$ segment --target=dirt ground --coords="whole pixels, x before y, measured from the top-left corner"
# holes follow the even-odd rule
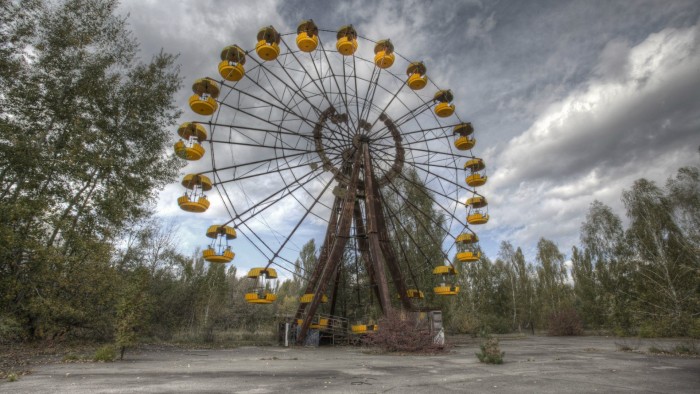
[[[525,392],[529,393],[566,392],[700,392],[700,358],[652,354],[647,353],[650,347],[669,349],[680,341],[666,340],[645,340],[598,337],[527,337],[514,339],[501,339],[501,349],[506,352],[504,365],[480,364],[474,354],[478,349],[478,340],[453,338],[453,346],[449,353],[432,356],[392,355],[373,354],[360,347],[285,348],[279,347],[248,347],[220,350],[148,349],[128,354],[128,359],[111,363],[68,363],[58,362],[32,366],[32,373],[14,382],[1,381],[0,392],[25,393],[48,392],[56,393],[187,392],[235,392],[246,393],[301,392],[394,392],[399,393],[450,392]],[[622,345],[639,351],[619,351]]]

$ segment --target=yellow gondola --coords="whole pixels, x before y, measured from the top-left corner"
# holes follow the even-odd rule
[[[184,211],[199,213],[206,211],[210,205],[210,204],[203,192],[212,189],[212,184],[209,178],[200,174],[188,174],[183,179],[181,183],[187,190],[184,195],[178,198],[178,204]]]
[[[249,292],[245,294],[245,301],[249,303],[258,304],[272,304],[278,297],[267,289],[272,287],[267,285],[266,286],[265,281],[277,279],[277,273],[275,269],[268,267],[251,268],[246,276],[255,282],[253,291]]]
[[[464,252],[458,252],[456,256],[459,261],[462,262],[475,262],[480,260],[481,254],[480,252],[466,251],[462,251]]]
[[[251,292],[245,294],[245,301],[252,304],[272,304],[277,298],[276,294],[269,293],[265,293]]]
[[[468,186],[472,187],[476,187],[483,186],[487,181],[488,177],[487,176],[483,176],[477,172],[466,177],[465,181]]]
[[[281,39],[279,33],[271,26],[260,29],[257,35],[257,42],[255,50],[259,57],[265,61],[270,61],[274,60],[279,56],[280,52],[279,44]]]
[[[311,52],[315,50],[318,45],[319,41],[318,34],[318,29],[313,20],[307,20],[298,25],[297,31],[297,35],[296,42],[299,49],[304,52]]]
[[[435,267],[432,273],[435,275],[456,275],[457,273],[456,269],[452,266],[448,266],[447,265],[443,266],[439,266]]]
[[[200,187],[203,191],[208,191],[212,189],[212,182],[207,176],[199,174],[186,174],[181,183],[184,187],[188,189],[193,190]]]
[[[470,233],[463,233],[459,235],[458,235],[455,241],[458,243],[468,244],[472,244],[478,242],[478,237],[476,234]]]
[[[204,155],[205,151],[200,143],[207,139],[207,132],[203,125],[192,122],[184,122],[178,129],[178,134],[181,138],[174,146],[175,153],[179,157],[188,160],[198,160]]]
[[[375,324],[358,324],[354,325],[351,325],[351,332],[354,334],[367,334],[377,332],[379,327]]]
[[[192,199],[187,195],[183,195],[178,198],[177,202],[179,207],[183,210],[189,212],[198,213],[205,212],[209,208],[210,204],[206,196],[202,196],[194,199]]]
[[[468,223],[474,225],[478,225],[485,224],[489,221],[489,216],[490,215],[479,212],[475,212],[475,213],[468,215],[467,220]]]
[[[413,299],[424,299],[424,293],[421,291],[417,289],[407,289],[406,292],[407,297]],[[399,294],[397,294],[397,298],[401,298]]]
[[[415,90],[419,90],[424,88],[428,84],[428,79],[426,75],[426,69],[425,65],[421,62],[411,62],[406,71],[408,77],[407,83],[410,89]]]
[[[229,240],[235,239],[237,235],[235,229],[229,226],[221,225],[211,225],[206,232],[206,236],[214,240],[203,252],[203,259],[211,263],[228,263],[234,259],[235,255],[228,244]]]
[[[273,268],[267,267],[269,268],[253,268],[248,271],[247,277],[253,279],[261,277],[265,277],[267,279],[277,279],[278,277],[276,270]]]
[[[467,161],[464,165],[464,169],[468,169],[474,172],[481,171],[485,169],[485,162],[480,158],[475,158]]]
[[[460,292],[460,287],[458,286],[438,286],[433,289],[435,294],[438,295],[447,296],[456,295]]]
[[[193,138],[200,142],[201,142],[207,139],[207,131],[203,125],[195,122],[183,122],[178,129],[178,135],[182,138],[186,140]]]
[[[454,146],[459,150],[469,150],[473,148],[476,143],[476,139],[470,136],[474,130],[471,123],[460,123],[453,128],[453,135],[460,135],[454,142]]]
[[[350,56],[354,54],[358,47],[357,38],[357,33],[352,25],[342,26],[337,33],[337,37],[336,48],[341,55],[346,56]]]
[[[466,203],[464,204],[475,208],[481,208],[485,207],[489,204],[488,203],[485,197],[481,196],[474,196],[474,197],[467,199]]]
[[[442,276],[442,282],[440,285],[433,288],[435,295],[456,295],[459,291],[459,286],[451,284],[447,284],[448,280],[447,276],[457,276],[457,271],[453,266],[449,265],[443,266],[438,266],[434,268],[433,273],[435,275]]]
[[[176,156],[186,160],[193,161],[201,159],[205,153],[204,149],[199,143],[193,142],[189,143],[182,140],[180,140],[174,144],[174,149]]]
[[[194,94],[190,97],[189,102],[190,108],[195,112],[201,115],[212,115],[217,110],[218,105],[215,99],[218,98],[220,90],[219,86],[215,81],[205,78],[200,78],[195,81],[192,87]]]
[[[246,61],[245,53],[238,45],[231,45],[224,48],[221,53],[221,61],[218,66],[218,71],[222,78],[229,81],[238,81],[242,79],[245,74],[244,65]]]
[[[449,90],[439,90],[435,95],[433,100],[439,103],[434,108],[435,114],[440,117],[448,117],[452,115],[455,110],[455,106],[451,103],[453,99],[453,93]]]
[[[329,324],[329,319],[327,318],[318,318],[310,324],[309,328],[314,329],[323,329],[328,328]]]
[[[229,226],[215,225],[211,225],[207,230],[205,235],[209,238],[216,239],[220,236],[225,237],[226,240],[231,240],[236,238],[237,236],[235,229]]]
[[[234,259],[235,255],[233,251],[228,247],[218,254],[214,248],[210,247],[202,251],[203,259],[211,263],[226,263],[230,262]]]
[[[394,47],[390,40],[381,40],[377,42],[374,48],[375,57],[374,60],[376,66],[382,69],[388,68],[392,66],[395,60]]]
[[[299,301],[303,304],[312,302],[314,296],[315,295],[311,293],[307,293],[300,297]],[[328,298],[324,293],[321,298],[321,303],[326,303],[328,302]]]

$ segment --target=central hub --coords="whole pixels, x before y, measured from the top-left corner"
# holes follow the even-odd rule
[[[339,151],[338,146],[331,142],[335,134],[339,132],[333,125],[353,123],[348,115],[343,113],[338,113],[332,106],[321,113],[313,131],[313,135],[316,151],[321,159],[324,170],[330,171],[341,185],[350,185],[350,178],[343,169],[345,164],[351,163],[352,157],[357,151],[361,152],[365,144],[376,144],[376,150],[370,149],[370,153],[376,161],[375,172],[377,176],[379,186],[383,186],[400,173],[404,164],[404,150],[401,143],[401,136],[397,126],[385,113],[381,113],[375,123],[379,124],[378,128],[372,133],[372,124],[363,119],[357,120],[356,131],[352,137],[352,146]],[[341,155],[340,160],[336,160],[337,155]]]
[[[353,138],[352,142],[354,147],[360,149],[362,144],[364,143],[369,144],[371,140],[369,133],[365,131],[365,132],[359,131],[361,132],[359,132],[353,136]]]

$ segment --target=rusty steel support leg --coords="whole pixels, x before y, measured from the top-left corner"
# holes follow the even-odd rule
[[[343,200],[339,197],[335,197],[330,219],[324,241],[320,249],[319,258],[306,286],[305,294],[313,293],[314,289],[318,287],[318,281],[322,274],[327,262],[328,250],[335,240],[335,233],[337,228],[338,216],[338,211]],[[302,317],[307,304],[300,303],[294,318],[298,319]]]
[[[362,152],[364,168],[364,177],[366,201],[367,213],[367,231],[369,242],[370,254],[373,266],[379,294],[379,301],[385,316],[389,316],[393,314],[383,262],[384,258],[382,253],[379,236],[378,220],[377,217],[383,213],[379,209],[378,213],[378,196],[376,192],[376,178],[373,173],[370,153],[368,143],[362,143]]]
[[[352,171],[352,176],[342,203],[340,216],[338,222],[337,234],[328,252],[326,262],[312,301],[306,310],[297,340],[297,344],[303,345],[310,324],[321,300],[322,296],[331,277],[335,271],[344,252],[345,246],[349,237],[358,182],[360,170],[361,153],[356,151]]]
[[[332,316],[335,315],[335,311],[337,302],[338,292],[340,281],[341,274],[342,270],[342,260],[338,265],[336,269],[335,278],[333,282],[333,287],[331,292],[330,303],[330,310],[329,314]]]

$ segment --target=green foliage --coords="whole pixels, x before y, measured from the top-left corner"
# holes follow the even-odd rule
[[[0,344],[7,344],[18,341],[23,339],[24,333],[23,327],[21,323],[11,316],[0,316]]]
[[[137,44],[126,27],[126,20],[116,15],[117,2],[113,0],[68,0],[61,2],[2,2],[0,63],[0,212],[0,308],[23,326],[22,337],[33,339],[73,336],[103,338],[112,335],[119,273],[110,265],[116,245],[124,229],[148,216],[158,189],[174,179],[180,164],[163,153],[170,150],[171,128],[179,114],[172,97],[181,85],[174,56],[161,53],[145,64],[137,60]]]
[[[97,349],[93,357],[93,361],[111,362],[115,360],[116,356],[116,348],[112,345],[106,345]]]
[[[121,293],[116,306],[116,316],[115,339],[116,345],[120,350],[120,359],[122,359],[127,348],[135,346],[138,341],[140,327],[144,325],[146,316],[147,309],[149,306],[148,292],[149,284],[149,272],[143,267],[139,267],[126,277],[122,286]]]
[[[8,382],[14,382],[18,380],[18,376],[16,373],[10,372],[12,373],[8,373],[6,378]]]
[[[505,352],[501,352],[498,339],[488,334],[482,341],[480,345],[480,352],[476,353],[476,355],[480,362],[490,364],[503,364],[503,357],[505,356]]]

